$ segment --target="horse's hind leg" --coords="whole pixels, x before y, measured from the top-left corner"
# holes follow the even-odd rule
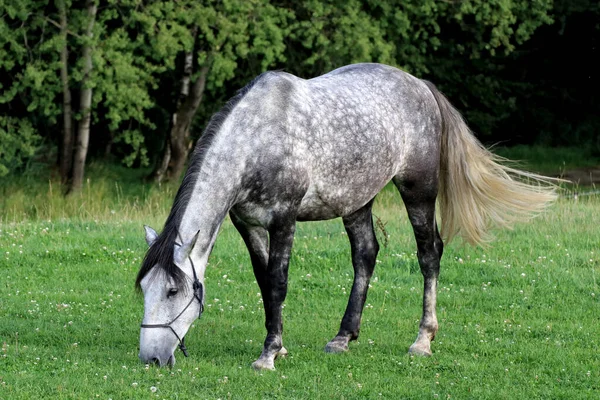
[[[436,313],[437,281],[439,275],[440,261],[443,251],[443,244],[439,234],[435,218],[435,200],[437,193],[437,185],[426,182],[435,182],[435,180],[428,180],[423,176],[410,181],[398,179],[393,179],[403,199],[416,238],[418,259],[421,271],[424,277],[423,310],[418,336],[416,340],[409,349],[409,353],[420,355],[431,355],[430,343],[434,338],[438,328]]]
[[[342,219],[350,241],[354,274],[354,280],[347,307],[338,334],[325,347],[325,352],[340,352],[347,351],[349,341],[358,339],[362,312],[366,300],[369,282],[373,272],[379,247],[373,227],[371,211],[373,200],[357,211]]]

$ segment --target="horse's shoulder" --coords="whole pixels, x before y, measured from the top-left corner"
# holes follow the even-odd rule
[[[270,87],[271,88],[275,87],[276,88],[288,89],[293,86],[304,80],[292,74],[278,70],[273,71],[267,71],[261,74],[257,79],[258,80],[257,84]]]

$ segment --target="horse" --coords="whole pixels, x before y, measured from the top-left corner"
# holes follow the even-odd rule
[[[432,355],[431,344],[439,327],[436,315],[436,290],[444,244],[459,234],[467,244],[484,245],[491,241],[490,227],[509,227],[515,222],[539,213],[556,198],[555,185],[544,177],[515,169],[485,148],[474,136],[457,110],[433,84],[390,66],[368,62],[343,67],[308,81],[282,71],[262,73],[239,91],[208,123],[191,156],[187,169],[161,234],[145,225],[145,238],[149,246],[136,279],[136,287],[144,293],[144,313],[140,333],[140,361],[173,367],[177,345],[187,355],[183,339],[192,323],[203,313],[205,268],[220,227],[227,215],[245,242],[264,304],[266,335],[261,354],[251,365],[256,369],[274,370],[276,357],[288,354],[282,340],[282,306],[287,294],[288,266],[297,222],[342,218],[350,245],[354,278],[349,300],[337,334],[324,348],[329,353],[347,352],[349,342],[358,339],[363,308],[379,250],[372,219],[373,198],[391,181],[396,186],[404,203],[416,240],[418,262],[424,279],[422,315],[416,339],[408,351],[416,355]],[[436,198],[440,208],[441,231],[436,223]]]

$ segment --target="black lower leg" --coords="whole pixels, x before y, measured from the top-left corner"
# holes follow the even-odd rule
[[[379,247],[375,234],[373,226],[371,209],[372,205],[372,201],[364,207],[348,217],[344,218],[344,225],[350,241],[354,274],[354,280],[348,303],[337,337],[345,337],[350,340],[354,340],[358,338],[362,313],[367,296],[369,283],[374,270]]]
[[[268,265],[265,275],[264,286],[264,290],[262,287],[263,301],[265,312],[265,325],[267,332],[267,336],[264,343],[263,353],[270,353],[279,351],[282,346],[282,334],[283,330],[282,313],[282,306],[287,294],[287,286],[289,261],[295,230],[295,223],[277,226],[269,231],[270,241],[270,246]]]

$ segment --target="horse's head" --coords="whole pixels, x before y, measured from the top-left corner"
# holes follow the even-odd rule
[[[141,327],[139,357],[142,362],[173,366],[175,362],[174,352],[178,345],[187,357],[183,340],[192,323],[200,316],[203,306],[203,284],[198,280],[190,254],[196,239],[195,237],[187,243],[175,243],[167,249],[161,249],[155,246],[163,245],[155,231],[151,228],[146,226],[146,241],[150,247],[144,263],[150,263],[142,267],[137,281],[144,296],[144,315]],[[172,252],[166,256],[164,252]]]

